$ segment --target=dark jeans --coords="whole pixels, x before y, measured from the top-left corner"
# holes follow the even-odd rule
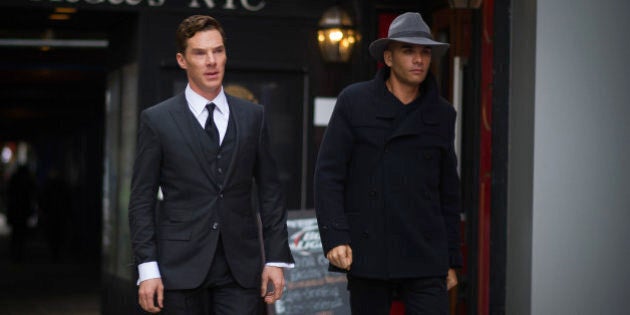
[[[395,298],[401,299],[405,307],[405,314],[412,315],[426,314],[435,315],[448,314],[448,297],[446,285],[446,277],[401,279],[391,280],[381,280],[361,278],[348,276],[348,288],[350,292],[350,302],[352,314],[357,315],[389,315],[392,302]]]

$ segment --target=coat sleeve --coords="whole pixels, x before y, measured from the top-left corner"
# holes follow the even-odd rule
[[[254,174],[258,192],[259,208],[262,225],[263,238],[266,262],[283,263],[294,263],[288,244],[287,217],[287,212],[284,202],[282,187],[274,160],[270,151],[269,136],[265,116],[262,112],[262,120],[259,133],[259,140],[255,165],[254,170]]]
[[[448,240],[449,264],[449,268],[457,268],[462,266],[462,259],[460,245],[460,224],[461,202],[460,182],[457,170],[457,159],[454,148],[454,133],[456,114],[452,109],[449,116],[449,144],[441,162],[441,177],[440,181],[441,207],[445,222]]]
[[[348,111],[349,103],[346,94],[342,92],[338,98],[320,147],[316,164],[314,178],[314,190],[315,208],[324,254],[339,245],[350,244],[350,238],[349,227],[345,213],[345,190],[349,163],[352,157],[354,137]]]
[[[138,133],[138,139],[132,177],[129,207],[129,222],[133,253],[136,264],[157,260],[157,250],[155,232],[155,209],[160,176],[161,152],[161,148],[158,136],[152,126],[146,111],[143,111],[140,117],[140,121]]]

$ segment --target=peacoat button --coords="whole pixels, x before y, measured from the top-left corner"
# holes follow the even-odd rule
[[[221,153],[220,155],[219,153],[217,156],[217,159],[221,159],[222,157]]]
[[[222,174],[223,172],[222,168],[219,167],[217,170],[219,174]]]
[[[214,230],[217,230],[219,226],[219,223],[218,222],[214,222],[212,226],[213,231]]]

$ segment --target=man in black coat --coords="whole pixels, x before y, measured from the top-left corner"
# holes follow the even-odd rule
[[[218,21],[208,16],[195,15],[185,19],[177,30],[177,63],[187,74],[188,84],[184,92],[143,111],[140,117],[136,158],[133,172],[129,211],[132,246],[139,273],[139,303],[145,311],[169,314],[257,314],[262,300],[271,304],[281,297],[284,284],[283,267],[292,267],[293,261],[288,245],[286,221],[287,215],[274,161],[270,153],[269,142],[263,107],[224,93],[222,83],[227,58],[224,32]],[[252,189],[254,181],[257,187],[260,209],[253,208]],[[258,233],[258,211],[261,217],[264,253]],[[164,199],[156,211],[157,195],[160,188]],[[271,282],[275,290],[266,290]]]
[[[462,262],[459,246],[460,190],[454,146],[454,127],[456,114],[452,106],[440,96],[435,78],[429,71],[432,58],[437,58],[447,50],[449,44],[433,41],[429,28],[418,13],[403,13],[390,24],[388,36],[370,44],[370,55],[386,64],[372,80],[351,85],[340,93],[319,152],[315,173],[315,197],[317,217],[324,251],[334,270],[347,272],[352,314],[388,314],[393,295],[397,294],[402,299],[408,314],[448,314],[447,290],[458,284],[454,268],[460,267]]]

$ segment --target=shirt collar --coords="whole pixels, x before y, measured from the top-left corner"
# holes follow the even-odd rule
[[[185,97],[192,111],[197,116],[204,110],[206,105],[211,102],[215,104],[217,109],[220,113],[224,114],[229,112],[226,96],[222,86],[218,95],[212,100],[208,100],[203,97],[194,91],[192,89],[188,83],[185,90]]]

